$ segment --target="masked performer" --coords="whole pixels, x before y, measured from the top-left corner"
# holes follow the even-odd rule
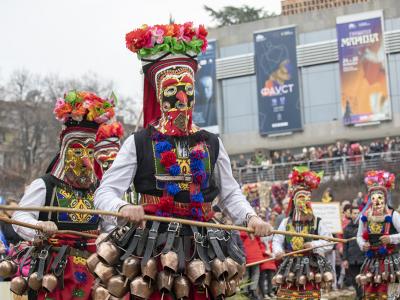
[[[362,214],[357,236],[357,241],[361,249],[365,251],[366,257],[360,270],[361,274],[356,277],[357,282],[364,286],[364,299],[398,299],[391,294],[390,287],[398,288],[399,276],[400,274],[399,255],[395,245],[400,242],[400,217],[399,213],[389,208],[388,204],[389,202],[390,190],[394,188],[395,175],[385,171],[369,171],[366,175],[365,180],[368,190],[368,203]]]
[[[239,186],[232,175],[229,159],[220,139],[215,135],[199,128],[191,121],[195,102],[195,75],[197,68],[196,55],[205,50],[207,31],[203,26],[196,28],[191,23],[166,25],[146,26],[126,34],[127,47],[139,56],[143,64],[144,80],[144,130],[129,137],[121,148],[112,166],[105,174],[95,197],[95,205],[97,209],[119,212],[126,218],[122,220],[104,217],[107,221],[122,224],[128,220],[136,223],[143,219],[144,214],[181,218],[207,222],[213,217],[212,202],[219,194],[219,207],[238,224],[246,224],[258,235],[266,235],[271,228],[257,216],[241,192]],[[97,253],[104,260],[123,274],[122,281],[129,281],[131,293],[136,297],[155,299],[175,297],[173,299],[206,299],[210,290],[215,299],[235,293],[236,285],[243,272],[244,255],[231,238],[229,232],[172,223],[147,222],[145,227],[122,228],[111,234],[109,241],[99,245]],[[135,189],[140,195],[140,206],[129,205],[121,199],[133,180]],[[113,296],[120,296],[128,290],[118,293],[112,292],[108,283],[107,288]],[[136,266],[132,272],[127,270],[130,265]],[[111,255],[109,249],[114,249]]]
[[[327,247],[318,248],[306,253],[295,256],[288,256],[283,259],[278,271],[273,280],[279,287],[277,295],[277,299],[320,299],[321,295],[321,287],[330,287],[333,279],[332,268],[329,263],[321,254],[332,249],[332,245]],[[287,212],[287,217],[281,223],[278,230],[283,230],[300,233],[313,234],[332,237],[332,236],[320,218],[314,216],[311,206],[311,191],[318,188],[322,176],[312,171],[305,167],[295,167],[289,176],[289,194],[290,200]],[[273,253],[277,259],[281,259],[284,253],[323,245],[329,243],[324,240],[310,240],[306,238],[278,235],[273,236]]]
[[[113,100],[104,100],[92,93],[71,91],[65,95],[63,99],[58,99],[54,111],[57,119],[63,122],[64,126],[60,136],[60,150],[48,169],[46,174],[32,182],[20,202],[20,207],[39,206],[50,206],[79,209],[94,209],[94,189],[96,181],[93,169],[95,137],[99,124],[110,120],[114,115]],[[32,257],[29,274],[22,274],[27,277],[29,299],[90,299],[93,277],[87,269],[86,260],[90,253],[95,251],[94,241],[73,235],[62,235],[56,234],[51,238],[45,239],[57,230],[70,230],[90,232],[98,232],[99,217],[95,215],[75,213],[45,213],[16,211],[12,219],[40,226],[47,236],[40,236],[41,243],[37,241],[38,236],[36,231],[24,227],[14,226],[17,233],[26,240],[31,241],[35,240],[32,247],[28,247],[23,254],[19,255],[21,269],[28,258]],[[24,293],[27,287],[25,277],[15,277],[11,284],[12,291],[18,294]]]

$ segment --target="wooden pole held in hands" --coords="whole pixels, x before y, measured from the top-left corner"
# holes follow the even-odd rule
[[[150,221],[154,221],[168,223],[178,223],[186,225],[220,229],[227,230],[233,230],[244,231],[250,233],[254,233],[254,231],[250,228],[242,226],[211,223],[190,220],[178,218],[168,217],[164,217],[149,215],[145,215],[143,220]],[[57,212],[62,212],[84,214],[93,214],[107,216],[122,217],[121,213],[101,210],[83,209],[79,209],[56,207],[42,206],[44,207],[17,207],[4,205],[0,205],[0,210],[25,211]],[[334,242],[344,243],[348,240],[331,237],[312,234],[308,234],[285,231],[273,230],[270,232],[273,234],[280,234],[285,235],[302,237],[314,239],[319,239]]]

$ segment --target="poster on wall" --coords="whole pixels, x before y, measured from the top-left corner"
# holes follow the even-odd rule
[[[296,49],[296,27],[286,27],[273,30],[254,32],[255,64],[257,83],[258,104],[259,118],[259,129],[261,135],[270,135],[297,131],[302,129],[300,98]]]
[[[206,52],[198,56],[198,71],[196,75],[195,108],[193,115],[193,120],[195,124],[214,133],[218,133],[217,116],[217,104],[216,99],[217,95],[216,90],[216,41],[213,40],[208,43]]]
[[[341,102],[343,121],[345,125],[353,125],[387,120],[391,119],[391,105],[389,95],[387,71],[387,65],[384,41],[383,18],[382,11],[373,11],[360,14],[342,16],[337,18],[337,34],[341,89]]]
[[[339,202],[322,203],[320,202],[312,202],[311,207],[312,205],[313,214],[317,217],[321,218],[329,231],[334,234],[342,233],[342,220],[340,204]]]

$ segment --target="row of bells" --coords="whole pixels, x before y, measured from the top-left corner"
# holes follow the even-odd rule
[[[360,285],[365,285],[369,283],[371,283],[380,284],[385,282],[388,283],[396,283],[396,277],[399,282],[400,280],[400,271],[396,271],[395,274],[390,274],[387,272],[382,272],[382,274],[378,274],[374,275],[370,272],[368,272],[365,274],[358,274],[355,279],[357,284]]]
[[[321,284],[323,288],[329,289],[332,283],[334,278],[332,272],[327,271],[322,274],[320,273],[309,272],[307,275],[300,275],[298,279],[296,277],[295,273],[291,272],[290,271],[285,279],[285,275],[279,274],[275,275],[272,279],[272,281],[273,285],[294,284],[298,285],[299,286],[303,285],[303,286],[308,282],[316,283],[317,284]]]
[[[51,293],[56,289],[58,284],[58,280],[56,276],[52,274],[46,274],[40,279],[38,272],[34,272],[27,278],[21,276],[15,277],[11,280],[10,285],[10,290],[17,295],[24,295],[29,288],[35,291],[38,291],[43,288],[47,293]],[[17,273],[18,269],[17,263],[9,259],[7,259],[0,262],[0,277],[7,278],[13,277]]]
[[[101,283],[93,289],[93,299],[98,300],[106,299],[110,295],[117,298],[121,298],[127,293],[129,288],[132,295],[145,299],[149,298],[156,288],[162,293],[166,294],[172,292],[177,299],[184,299],[189,297],[191,283],[192,284],[201,288],[209,289],[214,298],[221,296],[230,296],[235,294],[237,285],[245,273],[245,265],[240,265],[231,258],[227,258],[223,261],[216,258],[211,263],[211,272],[207,271],[204,262],[198,259],[193,260],[186,265],[186,275],[178,274],[178,267],[179,261],[177,253],[171,251],[160,255],[160,261],[162,268],[161,272],[158,271],[157,261],[154,257],[150,258],[144,266],[141,265],[141,261],[138,257],[131,256],[125,259],[119,267],[121,250],[110,241],[107,241],[100,244],[97,249],[97,253],[90,256],[87,260],[87,264],[89,271],[93,273]]]

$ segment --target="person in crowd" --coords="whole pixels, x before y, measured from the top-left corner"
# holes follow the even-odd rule
[[[363,286],[364,294],[364,299],[378,300],[379,299],[395,299],[395,295],[399,293],[399,287],[398,280],[396,276],[398,265],[398,251],[396,246],[400,241],[400,214],[388,207],[388,200],[390,193],[394,188],[395,180],[395,175],[383,170],[373,171],[366,172],[364,181],[368,190],[368,202],[360,220],[357,235],[357,241],[360,248],[365,254],[365,260],[360,270],[360,274],[356,276],[356,281]]]
[[[349,203],[343,207],[342,218],[342,228],[345,228],[350,222],[352,218],[351,217],[352,205]]]
[[[3,234],[5,239],[9,244],[11,246],[16,245],[23,240],[15,231],[12,225],[11,224],[0,221],[0,229]],[[8,199],[6,203],[7,205],[16,207],[18,204],[16,200],[12,199]],[[5,211],[4,211],[3,215],[6,217],[11,219],[14,213],[14,211],[9,210]]]
[[[345,286],[350,287],[354,287],[356,290],[357,299],[362,299],[362,290],[360,286],[356,283],[355,278],[358,273],[363,262],[363,254],[357,244],[357,240],[353,240],[347,243],[344,243],[343,248],[343,258],[342,265],[345,270],[345,275],[344,282]],[[343,236],[344,239],[349,239],[357,236],[358,226],[358,222],[359,210],[357,206],[353,206],[351,209],[351,220],[345,228]]]
[[[286,213],[288,209],[289,201],[290,201],[289,198],[285,198],[282,202],[282,209],[280,214],[276,217],[275,222],[274,228],[279,228],[280,225],[284,218],[285,220],[286,216]]]
[[[261,242],[259,237],[252,238],[247,232],[241,231],[240,235],[243,245],[245,251],[246,259],[247,264],[263,260],[264,258],[263,250],[261,247]],[[245,283],[250,283],[246,289],[246,294],[250,300],[256,300],[260,299],[257,291],[259,286],[260,274],[260,265],[254,265],[246,268],[246,274],[244,280]]]
[[[278,273],[273,277],[278,286],[277,298],[282,300],[289,299],[293,300],[308,299],[321,299],[321,285],[312,281],[316,278],[310,278],[310,272],[313,272],[317,278],[321,278],[321,272],[326,273],[323,280],[323,284],[327,287],[331,285],[333,280],[332,267],[326,259],[321,254],[332,249],[331,245],[324,247],[328,242],[324,240],[312,240],[302,237],[284,236],[276,233],[273,238],[273,243],[272,248],[275,258],[278,260],[282,259],[284,253],[304,249],[311,248],[315,246],[323,246],[295,258],[289,256],[284,258]],[[289,203],[287,213],[287,217],[280,224],[278,230],[301,233],[311,233],[331,237],[331,234],[322,220],[314,215],[311,205],[311,191],[317,189],[319,186],[322,174],[313,172],[306,167],[295,167],[289,176]],[[322,267],[319,269],[315,268],[318,266]]]

